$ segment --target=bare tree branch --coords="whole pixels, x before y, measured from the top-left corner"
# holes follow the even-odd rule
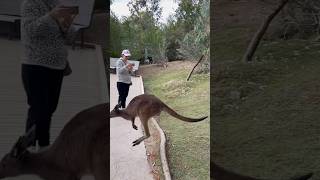
[[[243,57],[243,61],[248,62],[248,61],[252,61],[252,58],[262,38],[271,22],[274,18],[283,8],[289,1],[290,0],[282,0],[282,1],[279,5],[266,19],[261,25],[260,27],[252,39]]]
[[[187,80],[188,82],[194,70],[198,65],[201,61],[203,59],[204,55],[201,56],[201,57],[195,65],[189,74],[187,78]]]

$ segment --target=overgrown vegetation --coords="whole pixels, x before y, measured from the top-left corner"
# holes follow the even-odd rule
[[[302,38],[306,38],[312,36],[319,36],[320,30],[320,2],[316,0],[293,0],[288,3],[288,7],[285,10],[282,17],[282,32],[281,37],[285,38],[286,39],[294,37]]]
[[[155,62],[160,61],[171,61],[184,59],[191,60],[198,60],[202,54],[205,54],[207,59],[209,59],[209,1],[207,0],[196,1],[188,0],[181,0],[177,1],[179,6],[174,15],[171,15],[166,23],[160,22],[162,10],[159,5],[160,1],[158,0],[144,0],[140,1],[136,0],[130,0],[128,4],[131,12],[130,16],[121,18],[117,17],[112,13],[111,20],[111,45],[111,55],[118,57],[122,49],[129,49],[132,51],[133,59],[139,60],[143,63],[148,56],[151,56]],[[209,61],[206,60],[204,64],[202,72],[208,72],[209,68]],[[197,52],[195,54],[189,52]]]
[[[185,35],[183,39],[180,43],[180,46],[179,51],[183,54],[189,59],[198,60],[203,54],[205,59],[202,61],[205,63],[202,63],[200,68],[198,68],[198,72],[208,72],[210,68],[209,62],[210,58],[209,44],[210,36],[209,15],[209,1],[203,1],[203,2],[200,7],[200,12],[197,18],[193,29]]]

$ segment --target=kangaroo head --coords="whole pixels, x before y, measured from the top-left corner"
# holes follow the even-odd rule
[[[0,179],[2,178],[9,177],[13,177],[19,175],[21,172],[22,162],[23,164],[22,160],[24,156],[28,151],[16,146],[8,153],[3,157],[0,163]]]
[[[118,109],[122,106],[119,104],[118,103],[110,113],[110,118],[117,117],[121,116],[120,115],[120,110]]]
[[[21,174],[21,169],[23,166],[24,161],[25,157],[30,153],[27,150],[27,149],[33,141],[33,139],[35,135],[35,127],[34,127],[29,130],[27,134],[20,137],[17,141],[13,147],[10,152],[5,155],[0,162],[0,179],[7,177],[12,177],[17,176]]]

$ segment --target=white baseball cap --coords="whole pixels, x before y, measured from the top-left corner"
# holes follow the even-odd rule
[[[126,50],[123,50],[121,54],[125,56],[131,56],[131,54],[129,50],[125,49]]]

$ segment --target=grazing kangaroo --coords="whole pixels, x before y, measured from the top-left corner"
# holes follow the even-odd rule
[[[229,171],[231,170],[226,170],[226,169],[220,166],[215,163],[212,163],[211,168],[212,177],[216,180],[261,180],[263,179],[259,179],[243,175],[238,174],[234,172]],[[312,177],[313,175],[313,173],[308,173],[310,174],[302,175],[304,176],[290,178],[289,180],[306,180]]]
[[[114,109],[110,112],[110,118],[117,117],[121,117],[125,119],[133,121],[132,122],[132,127],[136,130],[138,129],[136,125],[134,124],[135,118],[136,117],[138,116],[144,128],[145,132],[145,136],[143,136],[139,138],[133,142],[133,146],[140,144],[141,142],[151,136],[150,135],[150,134],[148,126],[148,120],[152,117],[158,115],[160,115],[161,111],[164,111],[170,114],[170,115],[183,121],[190,122],[197,122],[205,119],[208,117],[195,118],[191,118],[185,117],[179,114],[169,107],[159,99],[153,95],[142,94],[133,98],[128,105],[126,109],[122,110],[119,109],[121,105],[116,105]]]
[[[32,174],[40,176],[43,180],[80,180],[83,175],[90,174],[94,175],[95,180],[104,180],[109,179],[108,173],[108,149],[107,142],[108,132],[107,121],[108,117],[107,113],[107,109],[109,109],[109,104],[105,103],[106,104],[101,104],[82,111],[77,114],[66,124],[57,138],[51,146],[36,153],[32,153],[27,150],[27,147],[31,144],[34,133],[30,132],[20,138],[15,144],[10,152],[4,156],[0,163],[0,179],[8,177],[13,177],[26,174]]]

